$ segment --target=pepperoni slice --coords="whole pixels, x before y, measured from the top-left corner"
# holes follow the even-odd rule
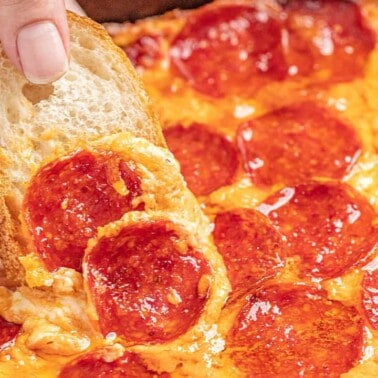
[[[284,6],[287,13],[287,28],[288,32],[287,61],[289,68],[289,74],[302,76],[312,74],[322,81],[350,81],[362,75],[370,52],[374,49],[375,41],[373,32],[365,25],[357,3],[346,0],[288,0]]]
[[[356,309],[350,306],[346,306],[339,302],[328,300],[324,292],[305,286],[286,285],[266,288],[249,297],[243,306],[227,338],[227,352],[238,368],[249,377],[339,377],[341,373],[346,372],[356,364],[361,356],[363,348],[363,323]]]
[[[104,335],[113,332],[129,341],[147,343],[158,343],[171,340],[185,333],[197,320],[201,314],[207,299],[210,269],[202,254],[186,244],[172,229],[172,224],[161,221],[146,223],[141,223],[123,228],[117,237],[102,238],[88,256],[86,270],[89,289],[99,317],[99,326]]]
[[[234,4],[217,4],[204,7],[188,16],[186,24],[173,42],[170,53],[173,72],[187,80],[194,88],[200,92],[213,97],[221,97],[231,93],[242,95],[246,92],[252,94],[260,87],[270,80],[281,80],[285,78],[286,73],[281,44],[281,23],[265,11],[257,10],[250,5]]]
[[[181,171],[190,189],[196,196],[207,195],[223,186],[231,184],[238,167],[238,158],[234,146],[223,136],[210,131],[205,125],[195,123],[188,127],[184,127],[179,125],[164,130],[164,134],[169,148],[181,165]]]
[[[249,209],[235,209],[237,210],[218,213],[215,219],[215,226],[213,235],[215,243],[224,260],[232,287],[234,293],[243,292],[250,289],[259,282],[265,279],[276,276],[284,265],[283,258],[283,254],[282,237],[273,227],[269,220],[264,216],[255,210]]]
[[[68,267],[81,271],[81,262],[88,239],[94,236],[98,227],[120,218],[124,213],[134,209],[143,209],[143,203],[134,208],[133,200],[141,194],[140,179],[131,163],[125,162],[117,153],[109,152],[93,153],[85,151],[80,151],[66,158],[52,162],[44,167],[34,176],[26,193],[24,203],[24,213],[26,222],[33,239],[36,250],[42,259],[47,268],[51,271],[60,267]]]
[[[141,358],[135,353],[126,351],[123,356],[113,361],[109,362],[98,352],[93,352],[85,355],[75,360],[63,368],[59,375],[59,378],[86,378],[90,377],[103,378],[169,378],[170,374],[166,373],[160,374],[151,371],[146,368]]]
[[[255,185],[262,187],[271,186],[275,184],[284,184],[289,185],[301,182],[313,177],[325,177],[339,179],[349,172],[360,153],[361,145],[356,133],[352,127],[336,118],[324,109],[319,107],[312,103],[305,103],[279,109],[242,125],[237,132],[237,143],[246,169]]]
[[[140,37],[136,40],[123,48],[128,57],[134,66],[135,67],[149,68],[153,66],[162,56],[161,47],[161,37],[157,35],[149,35],[147,34]]]
[[[363,291],[362,298],[364,311],[367,318],[370,324],[373,329],[378,330],[378,269],[372,271],[365,271],[364,276],[362,283]]]
[[[7,346],[11,342],[14,340],[20,331],[21,327],[21,325],[13,323],[8,322],[3,318],[0,315],[0,350],[1,350]]]
[[[286,252],[288,256],[297,256],[300,260],[300,266],[301,274],[325,279],[340,276],[349,268],[365,261],[371,254],[378,242],[378,229],[372,225],[376,214],[365,198],[352,188],[345,184],[337,183],[317,183],[313,182],[285,188],[274,194],[259,205],[259,210],[268,216],[286,238]]]

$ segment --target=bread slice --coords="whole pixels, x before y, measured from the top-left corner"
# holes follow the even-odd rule
[[[68,12],[68,17],[71,36],[70,66],[68,72],[60,79],[49,85],[31,85],[11,64],[0,47],[0,122],[2,129],[0,136],[0,175],[2,183],[0,193],[0,275],[12,280],[20,276],[21,267],[15,257],[22,246],[13,245],[18,226],[16,218],[10,215],[18,212],[26,184],[33,173],[48,156],[63,154],[80,140],[90,141],[102,136],[124,131],[130,132],[136,136],[145,138],[159,147],[165,145],[157,117],[136,73],[123,51],[115,46],[104,28],[90,20]]]

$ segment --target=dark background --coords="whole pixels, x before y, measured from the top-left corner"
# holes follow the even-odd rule
[[[210,2],[210,0],[100,0],[78,0],[78,2],[87,13],[88,16],[100,22],[111,22],[109,21],[120,22],[129,20],[133,21],[137,19],[156,14],[160,14],[168,10],[179,8],[185,9],[195,7],[205,3]]]

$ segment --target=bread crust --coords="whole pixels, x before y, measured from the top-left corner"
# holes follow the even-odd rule
[[[24,280],[24,270],[18,258],[18,256],[22,255],[22,244],[19,240],[18,235],[19,223],[13,214],[9,210],[6,200],[9,195],[8,190],[9,186],[6,179],[4,177],[0,177],[0,256],[0,285],[8,286],[16,286],[22,284]]]

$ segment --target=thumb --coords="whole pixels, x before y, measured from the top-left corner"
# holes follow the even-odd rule
[[[68,69],[69,35],[64,0],[0,0],[0,40],[4,50],[13,64],[22,72],[30,82],[37,84],[46,84],[59,78]]]

